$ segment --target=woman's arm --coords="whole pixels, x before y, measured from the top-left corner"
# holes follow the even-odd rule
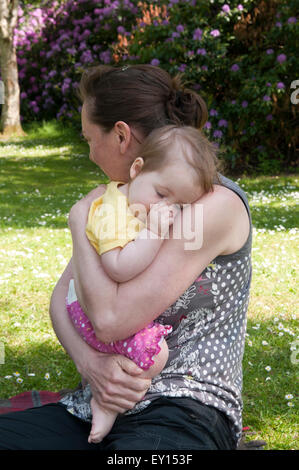
[[[100,259],[85,236],[84,229],[78,220],[86,219],[89,205],[82,203],[73,207],[69,222],[72,234],[74,251],[73,258],[74,276],[78,286],[77,295],[95,329],[97,337],[104,342],[108,342],[120,339],[124,339],[144,327],[151,321],[156,318],[167,308],[185,291],[212,260],[219,255],[231,253],[238,250],[245,242],[248,236],[249,228],[248,216],[245,207],[240,198],[227,188],[216,186],[214,193],[207,194],[201,200],[203,218],[197,219],[195,205],[189,206],[184,209],[184,214],[190,216],[185,218],[192,221],[189,227],[184,227],[184,216],[182,213],[175,219],[172,232],[178,234],[181,227],[181,235],[174,239],[165,240],[157,257],[149,267],[137,277],[125,283],[117,284],[107,276],[101,265]],[[202,232],[202,245],[200,249],[186,249],[186,237],[184,229],[188,232],[198,233]]]
[[[98,403],[102,403],[106,407],[117,413],[122,413],[127,410],[132,408],[144,395],[150,385],[150,380],[143,379],[137,376],[143,372],[136,364],[125,357],[117,355],[102,354],[89,346],[79,335],[72,323],[66,310],[65,301],[67,295],[69,280],[73,277],[71,260],[65,270],[55,287],[51,297],[50,308],[50,314],[54,330],[60,342],[74,362],[78,371],[87,381],[91,385],[92,392]]]

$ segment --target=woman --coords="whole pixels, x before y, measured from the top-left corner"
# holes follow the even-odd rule
[[[141,275],[125,283],[117,284],[105,275],[96,253],[85,236],[85,224],[91,202],[103,193],[103,187],[98,187],[71,208],[69,219],[73,242],[73,256],[53,292],[50,311],[54,329],[61,343],[75,362],[78,370],[88,384],[85,388],[67,396],[60,403],[18,413],[0,417],[0,448],[25,449],[84,449],[95,448],[87,440],[90,429],[90,394],[107,408],[123,415],[118,418],[109,435],[96,447],[100,450],[143,449],[235,449],[241,430],[241,411],[242,361],[251,274],[251,224],[247,200],[240,188],[228,179],[221,177],[221,184],[214,185],[214,190],[205,195],[196,203],[182,211],[180,236],[165,240],[157,258]],[[183,87],[163,70],[148,65],[121,68],[99,67],[84,75],[80,87],[83,102],[82,115],[82,131],[90,146],[90,157],[112,180],[127,181],[130,167],[142,139],[155,128],[170,124],[190,125],[201,129],[207,118],[205,104],[199,96]],[[92,349],[80,338],[69,320],[65,307],[65,299],[71,277],[75,280],[77,296],[83,309],[88,315],[99,339],[106,342],[124,338],[139,330],[163,312],[160,318],[173,325],[173,333],[168,341],[169,359],[164,370],[152,383],[138,377],[141,372],[129,359],[115,355],[102,354]],[[113,308],[105,298],[105,292],[116,292]],[[184,220],[189,220],[188,233],[184,232]],[[192,245],[190,232],[196,240]]]

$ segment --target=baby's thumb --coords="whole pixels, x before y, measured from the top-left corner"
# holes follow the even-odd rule
[[[119,363],[124,372],[125,372],[130,375],[135,376],[136,376],[140,375],[143,371],[142,369],[137,366],[134,362],[129,359],[125,357],[120,356],[119,359]]]

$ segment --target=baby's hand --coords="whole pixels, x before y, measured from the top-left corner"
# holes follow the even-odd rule
[[[152,205],[147,218],[147,226],[148,230],[149,230],[157,235],[162,238],[165,238],[169,230],[169,227],[173,224],[175,216],[177,215],[178,211],[177,207],[174,205],[168,205],[166,202],[162,201]]]

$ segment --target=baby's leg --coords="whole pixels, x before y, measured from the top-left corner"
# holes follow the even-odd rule
[[[92,397],[91,401],[92,419],[92,426],[90,434],[88,440],[89,443],[97,443],[101,442],[104,437],[109,433],[114,423],[118,413],[114,413],[99,406],[96,401]],[[164,337],[160,343],[161,351],[157,355],[153,357],[154,363],[149,369],[146,370],[138,377],[143,378],[147,378],[151,379],[160,373],[163,369],[168,359],[168,347]]]
[[[90,434],[88,440],[89,443],[98,443],[102,441],[105,436],[109,433],[117,417],[117,413],[111,411],[104,408],[100,407],[94,398],[92,398],[90,403],[91,407],[92,415],[92,426]]]
[[[149,369],[145,370],[144,371],[139,377],[143,378],[147,378],[151,379],[157,375],[163,370],[168,359],[169,353],[168,347],[166,342],[164,338],[162,338],[159,344],[161,349],[160,351],[157,355],[153,356],[154,363]]]

